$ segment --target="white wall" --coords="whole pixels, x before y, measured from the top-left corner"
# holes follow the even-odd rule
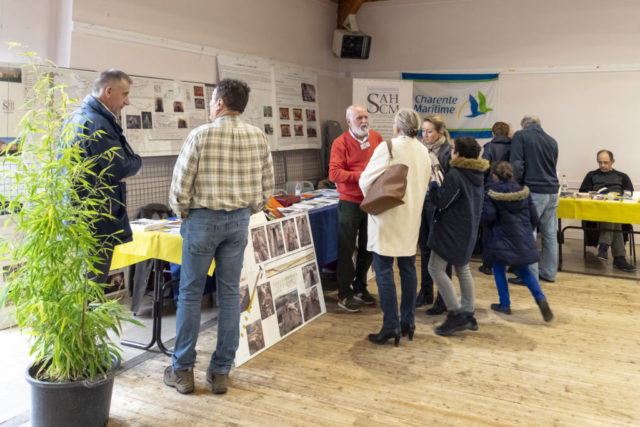
[[[50,54],[48,38],[50,26],[50,0],[0,0],[0,62],[25,62],[9,52],[7,43],[12,42],[28,46],[28,50],[37,53],[44,58],[52,58]]]

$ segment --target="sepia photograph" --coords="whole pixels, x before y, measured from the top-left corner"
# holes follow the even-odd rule
[[[293,111],[294,122],[295,121],[303,121],[302,109],[298,109],[294,108]]]
[[[267,230],[269,245],[270,252],[272,257],[277,257],[281,255],[285,254],[285,247],[284,238],[282,232],[281,223],[276,223],[267,225]]]
[[[246,326],[246,330],[249,349],[250,356],[261,350],[265,348],[265,344],[263,331],[261,319],[260,321],[259,319],[254,322]]]
[[[141,112],[142,118],[142,128],[145,129],[151,129],[153,128],[152,121],[152,113],[150,112]]]
[[[280,125],[281,129],[281,133],[282,137],[290,137],[291,135],[290,125]]]
[[[289,109],[290,108],[280,108],[279,111],[279,118],[282,120],[290,120]]]
[[[22,71],[20,68],[0,67],[0,81],[4,82],[15,83],[22,83]]]
[[[272,107],[270,106],[264,106],[263,109],[264,117],[271,117],[273,116],[272,111]]]
[[[141,129],[141,117],[136,115],[127,115],[126,118],[127,129],[131,130],[132,129]]]
[[[241,308],[241,313],[247,311],[249,307],[250,301],[249,285],[247,284],[248,285],[240,286],[239,291],[240,302]]]
[[[269,281],[258,286],[256,291],[258,298],[259,306],[260,304],[261,319],[264,320],[274,314],[274,305],[270,283]]]
[[[273,135],[274,131],[273,128],[273,126],[269,124],[265,124],[264,127],[265,131],[264,129],[266,135]]]
[[[266,233],[264,227],[259,227],[251,230],[252,241],[255,258],[257,265],[269,259],[269,255],[268,251]]]
[[[162,97],[156,97],[155,100],[155,112],[164,112],[163,99]]]
[[[305,322],[307,322],[315,317],[321,313],[321,306],[318,291],[318,287],[314,287],[309,293],[302,293],[300,296],[304,317]]]
[[[308,219],[306,215],[295,217],[298,230],[299,238],[300,236],[301,247],[309,246],[312,242],[310,230],[308,222]]]
[[[281,338],[290,332],[302,325],[302,315],[298,298],[298,290],[294,289],[288,293],[280,296],[276,300],[276,309],[280,334]]]
[[[205,109],[205,100],[200,98],[196,98],[194,99],[195,103],[195,108],[198,109]]]
[[[199,97],[203,97],[204,95],[204,88],[201,86],[194,86],[194,96]]]
[[[178,118],[177,120],[178,128],[184,128],[184,129],[188,128],[188,123],[186,119],[184,118]]]
[[[304,136],[303,125],[294,125],[295,136]]]
[[[307,129],[307,136],[311,138],[317,137],[317,131],[315,127],[313,126],[308,126]]]
[[[296,231],[295,220],[293,219],[289,219],[284,221],[283,220],[284,236],[288,253],[289,252],[299,249],[300,247]]]
[[[306,113],[307,121],[310,122],[316,122],[316,114],[315,110],[306,109]]]
[[[183,102],[178,101],[174,101],[173,104],[173,111],[176,112],[184,112],[184,109]]]
[[[304,83],[301,84],[302,90],[302,95],[303,101],[310,102],[315,102],[316,100],[316,91],[314,86],[310,84]]]
[[[317,268],[315,263],[311,263],[313,264],[306,265],[302,267],[302,273],[305,286],[308,289],[314,286],[319,283],[319,276]]]

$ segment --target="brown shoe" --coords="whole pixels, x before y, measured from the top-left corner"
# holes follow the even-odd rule
[[[206,380],[207,384],[211,389],[213,394],[224,394],[228,392],[228,387],[229,373],[223,374],[217,374],[208,369],[206,373]]]
[[[193,369],[182,370],[174,371],[170,365],[165,369],[164,376],[164,382],[167,386],[175,388],[179,393],[184,394],[188,394],[193,393],[195,389],[194,376]]]

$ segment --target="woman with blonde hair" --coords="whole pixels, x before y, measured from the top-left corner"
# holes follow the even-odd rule
[[[416,300],[416,307],[420,307],[434,303],[433,307],[425,311],[429,315],[436,315],[444,313],[447,309],[444,301],[440,296],[434,301],[434,282],[428,270],[431,250],[427,243],[436,207],[427,195],[424,201],[421,224],[418,242],[421,254],[421,288]],[[451,159],[452,143],[449,133],[443,120],[438,116],[427,116],[424,120],[422,126],[422,136],[423,142],[428,149],[431,163],[432,175],[441,182],[444,176],[450,169],[449,163]],[[451,278],[452,274],[452,267],[449,263],[446,268],[447,275]]]
[[[427,148],[417,138],[421,121],[416,112],[410,109],[401,109],[394,118],[394,137],[391,141],[392,161],[387,143],[382,143],[376,148],[370,161],[360,178],[359,185],[365,197],[373,184],[392,164],[403,164],[408,166],[407,185],[403,200],[404,204],[375,216],[369,215],[368,222],[368,242],[367,249],[373,253],[377,284],[379,291],[380,304],[383,312],[383,326],[379,334],[369,334],[369,341],[378,344],[383,344],[393,338],[397,347],[401,336],[408,335],[411,341],[415,330],[415,305],[417,285],[417,277],[415,267],[415,252],[421,220],[422,208],[428,185],[431,167]],[[393,269],[394,257],[396,257],[400,276],[402,292],[399,317],[398,310],[397,295]]]

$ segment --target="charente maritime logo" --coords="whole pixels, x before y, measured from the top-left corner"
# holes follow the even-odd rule
[[[419,113],[440,114],[447,114],[454,115],[457,108],[458,111],[457,117],[459,120],[464,111],[465,117],[472,118],[482,116],[494,110],[487,107],[487,101],[486,97],[482,92],[478,91],[477,98],[470,94],[468,99],[458,108],[460,98],[453,96],[438,97],[434,96],[415,95],[415,111]]]
[[[459,112],[458,117],[459,118],[462,111],[467,102],[470,104],[471,115],[464,116],[470,119],[482,115],[494,110],[486,106],[487,103],[485,95],[482,92],[478,91],[477,101],[470,93],[469,100],[464,103],[461,107]]]

